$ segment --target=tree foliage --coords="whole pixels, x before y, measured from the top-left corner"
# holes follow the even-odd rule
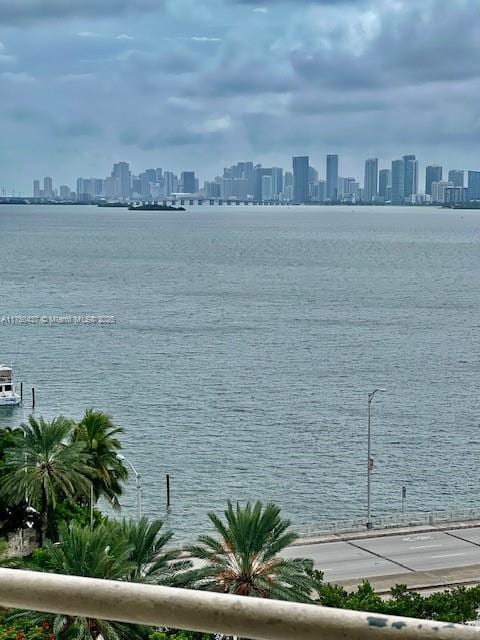
[[[117,457],[122,447],[118,436],[124,433],[124,429],[114,426],[111,417],[104,413],[93,409],[88,409],[79,423],[73,427],[72,440],[83,444],[86,452],[89,457],[89,463],[96,471],[93,481],[94,496],[96,501],[102,496],[115,508],[120,508],[119,499],[122,493],[122,483],[128,479],[128,471],[122,460]]]
[[[133,564],[132,569],[126,577],[129,581],[174,586],[179,586],[181,582],[180,572],[190,568],[193,564],[188,560],[179,559],[180,550],[168,546],[173,537],[173,533],[169,531],[162,531],[163,523],[160,519],[149,522],[147,518],[142,518],[139,522],[124,519],[121,523],[111,522],[112,534],[127,540],[130,546],[130,559]]]
[[[0,495],[16,504],[25,500],[41,514],[42,536],[46,534],[49,518],[59,501],[65,498],[74,500],[77,496],[88,492],[94,472],[89,463],[84,444],[80,442],[69,442],[73,422],[61,416],[47,423],[42,417],[38,420],[31,415],[27,424],[21,425],[21,431],[16,432],[14,446],[5,450],[5,460]]]
[[[434,620],[457,623],[463,623],[477,619],[477,612],[480,607],[480,586],[467,588],[463,586],[438,592],[424,596],[417,592],[408,590],[407,586],[400,584],[392,587],[389,598],[385,599],[375,592],[372,586],[368,581],[364,581],[355,591],[348,593],[340,586],[326,583],[318,586],[318,603],[324,606],[354,610],[381,613],[388,615]]]
[[[244,508],[238,502],[235,508],[229,501],[222,521],[214,512],[207,514],[215,529],[217,536],[204,535],[199,537],[199,544],[188,547],[191,555],[204,563],[203,567],[191,572],[190,577],[194,588],[248,596],[303,602],[311,602],[312,581],[310,575],[313,565],[311,560],[301,558],[287,559],[278,554],[297,539],[297,535],[290,530],[290,521],[280,518],[280,508],[273,504],[268,504],[264,507],[259,501],[253,506],[248,502]]]

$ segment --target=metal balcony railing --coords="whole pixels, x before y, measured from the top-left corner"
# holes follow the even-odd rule
[[[0,606],[90,618],[227,635],[262,640],[404,640],[480,640],[480,629],[475,627],[341,610],[309,605],[139,584],[6,569],[0,569]]]

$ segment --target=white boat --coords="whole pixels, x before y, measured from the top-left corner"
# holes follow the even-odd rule
[[[13,378],[13,373],[12,368],[0,364],[0,407],[5,406],[18,406],[21,402],[21,397],[16,393]]]

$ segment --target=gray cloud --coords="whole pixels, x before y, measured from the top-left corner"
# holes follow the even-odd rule
[[[296,72],[306,81],[314,81],[320,86],[348,91],[394,87],[429,82],[457,81],[461,79],[480,77],[480,68],[477,63],[480,35],[480,7],[466,0],[459,0],[457,5],[440,10],[442,3],[435,0],[425,2],[404,4],[402,10],[387,8],[378,14],[378,29],[375,34],[365,38],[362,47],[351,42],[351,28],[349,24],[335,26],[324,34],[321,46],[310,43],[293,51],[291,55],[291,62]],[[463,34],[452,39],[452,33]],[[430,27],[435,21],[435,29]]]
[[[293,153],[308,153],[320,169],[324,153],[337,150],[342,156],[341,174],[362,176],[364,157],[378,154],[386,167],[392,158],[411,151],[422,161],[476,167],[480,130],[480,66],[480,7],[477,0],[374,0],[164,0],[75,0],[0,0],[3,17],[0,27],[0,77],[2,81],[1,116],[9,133],[1,150],[0,171],[4,184],[25,179],[27,189],[33,176],[52,174],[61,182],[73,184],[78,174],[106,175],[113,159],[128,159],[136,172],[151,164],[177,170],[194,165],[202,177],[211,178],[227,163],[243,158],[287,167]],[[32,177],[15,169],[28,157]],[[161,19],[145,13],[165,5]],[[60,29],[52,18],[64,18]],[[28,29],[6,28],[27,23]],[[264,7],[262,15],[252,10]]]
[[[89,137],[101,135],[102,128],[91,120],[82,119],[63,122],[54,122],[51,126],[52,131],[56,136],[63,137]]]
[[[43,21],[70,18],[100,18],[110,16],[115,16],[128,11],[152,11],[160,9],[163,5],[163,0],[27,0],[17,0],[13,2],[9,0],[0,0],[0,13],[2,25],[13,25],[26,22]]]

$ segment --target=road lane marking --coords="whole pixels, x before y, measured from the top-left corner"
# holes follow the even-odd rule
[[[437,559],[449,557],[458,556],[463,556],[467,554],[463,553],[454,553],[442,555],[431,556],[432,559]]]
[[[408,548],[412,550],[415,549],[431,548],[436,547],[441,547],[444,545],[440,544],[432,544],[428,545],[423,545],[412,547],[410,547]]]
[[[403,541],[408,542],[413,542],[433,539],[433,535],[419,535],[417,536],[408,536],[404,538],[403,537]]]

